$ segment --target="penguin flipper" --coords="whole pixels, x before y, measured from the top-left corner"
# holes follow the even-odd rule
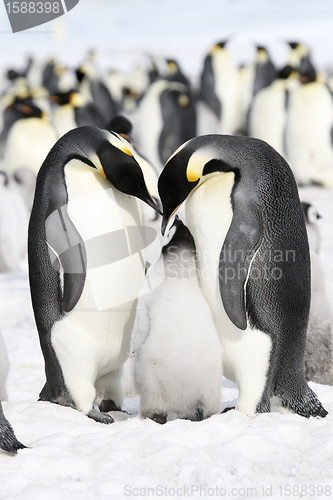
[[[85,246],[82,238],[70,218],[68,214],[66,205],[62,207],[52,213],[46,220],[46,236],[51,261],[53,266],[63,271],[63,311],[66,313],[70,312],[75,306],[80,298],[84,287],[86,276],[87,259]]]
[[[233,218],[230,228],[226,237],[221,251],[219,265],[219,283],[220,293],[224,308],[229,318],[238,329],[245,330],[247,326],[246,304],[245,297],[245,286],[248,279],[252,259],[262,240],[262,217],[260,208],[254,202],[246,204],[244,208],[235,212]]]

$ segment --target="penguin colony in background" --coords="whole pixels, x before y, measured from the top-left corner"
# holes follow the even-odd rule
[[[311,254],[312,294],[307,339],[305,333],[310,298],[309,257],[296,186],[288,167],[279,155],[259,140],[211,136],[194,139],[198,134],[252,135],[271,144],[289,163],[300,186],[310,184],[333,187],[332,134],[333,110],[331,80],[314,67],[308,47],[292,41],[285,67],[277,70],[265,46],[257,46],[254,61],[237,68],[230,57],[227,40],[214,44],[204,60],[198,88],[186,77],[176,59],[166,59],[164,65],[150,56],[148,68],[135,67],[129,76],[112,68],[104,75],[99,72],[93,52],[76,68],[70,69],[51,59],[45,66],[30,58],[24,70],[9,69],[0,100],[0,155],[3,198],[11,192],[11,215],[20,213],[19,222],[10,222],[15,229],[15,252],[10,249],[12,244],[0,224],[0,271],[16,271],[24,256],[16,243],[26,236],[26,220],[32,208],[29,233],[29,266],[32,300],[45,362],[46,382],[39,398],[75,407],[99,422],[111,423],[109,410],[121,408],[121,368],[129,353],[130,334],[134,323],[137,294],[128,297],[127,307],[112,304],[114,285],[130,275],[138,288],[151,261],[144,249],[147,242],[140,228],[145,224],[157,228],[155,215],[143,221],[143,210],[159,211],[158,174],[165,226],[169,217],[186,198],[186,220],[196,248],[198,280],[217,327],[225,375],[237,381],[240,391],[237,409],[249,413],[269,411],[271,395],[278,395],[284,405],[305,416],[327,414],[304,380],[303,355],[305,349],[306,379],[332,384],[332,318],[320,261]],[[298,251],[302,262],[302,273],[282,262],[283,273],[292,280],[301,277],[302,287],[297,287],[297,300],[287,301],[282,281],[269,274],[275,270],[265,251]],[[169,391],[165,407],[153,408],[151,390],[146,415],[162,414],[161,422],[169,412],[177,411],[187,418],[199,419],[217,411],[216,395],[201,406],[172,406],[173,391]],[[320,249],[312,243],[313,213],[305,208],[310,245],[315,254]],[[269,210],[266,196],[274,196],[272,178],[283,194]],[[154,292],[140,301],[158,311],[162,304],[154,301]],[[291,195],[293,217],[283,214],[283,202]],[[132,259],[131,264],[116,252],[120,241]],[[145,325],[145,331],[152,342],[158,338],[155,327]],[[189,230],[177,223],[173,243]],[[134,372],[141,373],[145,366],[137,353]],[[218,229],[212,220],[215,212],[224,221]],[[110,282],[103,267],[115,264]],[[158,262],[166,263],[170,241]],[[291,340],[287,334],[297,322],[297,333]],[[283,226],[284,241],[273,232]],[[268,280],[260,275],[261,265],[268,272]],[[148,354],[157,358],[161,355],[153,348]],[[38,172],[34,207],[31,203]],[[275,161],[280,177],[270,169]],[[98,337],[101,349],[91,349]],[[113,216],[106,222],[104,208]],[[167,381],[171,372],[158,374]],[[137,392],[141,390],[138,376],[135,381]],[[203,114],[212,114],[208,124]],[[254,166],[251,174],[245,160]],[[158,268],[155,262],[147,276]],[[189,292],[195,296],[195,282]],[[184,325],[184,346],[188,340]],[[217,373],[218,361],[213,362]]]

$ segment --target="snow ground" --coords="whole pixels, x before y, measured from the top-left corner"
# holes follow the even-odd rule
[[[43,361],[32,313],[26,271],[19,274],[0,275],[0,324],[8,350],[11,366],[7,386],[9,401],[3,403],[4,411],[12,425],[19,440],[29,447],[12,457],[0,450],[0,498],[5,500],[118,499],[138,497],[181,498],[305,498],[330,498],[333,494],[333,387],[310,384],[330,414],[324,419],[306,419],[275,407],[271,413],[249,417],[234,410],[199,423],[174,419],[163,426],[137,416],[139,404],[138,399],[125,399],[124,407],[130,414],[113,412],[115,423],[106,427],[71,409],[36,400],[44,382]],[[191,0],[101,0],[94,2],[81,0],[79,5],[57,23],[15,35],[8,33],[9,23],[0,7],[0,42],[2,49],[1,68],[22,64],[27,53],[36,53],[41,59],[55,53],[67,64],[77,63],[93,45],[99,50],[101,66],[108,67],[112,65],[128,70],[132,64],[146,52],[178,57],[185,71],[195,79],[200,71],[203,56],[212,43],[231,35],[230,48],[236,61],[249,60],[253,54],[252,41],[267,44],[277,62],[282,64],[287,50],[282,40],[299,39],[310,44],[316,62],[324,67],[332,64],[333,29],[333,4],[331,0],[208,0],[204,2]],[[328,282],[333,286],[333,197],[331,191],[318,188],[301,189],[302,198],[315,204],[323,219],[319,220],[322,236],[322,259]],[[237,397],[237,388],[226,380],[222,392],[222,407],[233,405]]]

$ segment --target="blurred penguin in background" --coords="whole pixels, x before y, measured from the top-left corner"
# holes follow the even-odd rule
[[[333,116],[333,97],[325,81],[317,74],[315,69],[308,59],[304,59],[301,63],[299,71],[301,85],[292,92],[289,99],[286,132],[286,155],[299,185],[308,185],[315,184],[333,188],[333,147],[332,138]]]
[[[158,171],[161,171],[166,161],[173,152],[182,144],[196,135],[196,112],[193,98],[187,86],[178,82],[161,79],[151,84],[140,101],[139,108],[139,123],[138,128],[139,132],[138,141],[139,147],[142,152]]]
[[[204,60],[204,66],[201,75],[201,85],[199,97],[200,99],[216,117],[218,121],[215,130],[206,131],[224,134],[234,134],[238,128],[237,117],[237,111],[239,104],[239,78],[238,71],[231,58],[227,46],[227,39],[214,45]]]
[[[47,114],[37,107],[30,106],[31,112],[26,107],[26,117],[16,120],[9,130],[4,150],[4,167],[9,174],[13,174],[17,169],[22,167],[29,168],[36,174],[49,151],[57,140],[57,133]]]
[[[77,69],[76,74],[78,82],[78,90],[95,104],[99,111],[104,121],[104,126],[110,119],[116,115],[118,111],[116,103],[106,85],[100,80],[96,71],[91,64],[83,64]]]
[[[279,73],[276,79],[268,86],[258,91],[254,97],[249,113],[248,122],[248,131],[250,136],[266,141],[283,156],[285,155],[285,132],[290,91],[297,85],[297,72],[290,66],[285,66]]]
[[[14,179],[9,176],[4,172],[0,172],[0,272],[13,272],[18,271],[27,253],[28,210],[20,192]]]
[[[53,117],[53,123],[56,129],[59,138],[72,129],[82,126],[95,126],[99,128],[104,128],[105,124],[104,118],[96,105],[80,92],[73,89],[67,92],[50,95],[50,100],[56,107]]]

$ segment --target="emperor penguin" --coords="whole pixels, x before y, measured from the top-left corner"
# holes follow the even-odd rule
[[[286,130],[286,157],[291,167],[299,185],[319,184],[328,187],[333,187],[333,143],[332,138],[333,116],[333,96],[327,85],[316,72],[314,68],[306,64],[303,72],[302,65],[299,72],[301,85],[290,94]]]
[[[2,406],[1,402],[7,399],[6,384],[7,374],[8,376],[9,362],[7,352],[3,337],[0,331],[0,448],[12,454],[16,454],[19,449],[23,449],[27,447],[18,441],[15,435],[12,427],[8,421],[5,417]]]
[[[194,239],[198,256],[199,282],[212,311],[221,341],[224,376],[237,382],[239,393],[236,409],[248,414],[270,412],[270,399],[273,395],[278,397],[284,406],[303,416],[326,416],[327,412],[306,382],[304,370],[304,353],[310,302],[310,258],[304,218],[295,180],[288,164],[270,145],[257,139],[246,137],[210,135],[195,138],[180,147],[168,160],[159,178],[158,186],[163,208],[162,233],[176,209],[186,200],[186,221]]]
[[[83,126],[93,126],[104,129],[105,121],[96,105],[81,93],[72,89],[67,92],[62,92],[50,95],[49,99],[56,107],[53,116],[53,123],[59,138],[70,130]]]
[[[12,176],[8,176],[5,172],[0,172],[0,272],[13,272],[18,271],[27,254],[26,244],[29,213],[26,205],[15,180]]]
[[[140,397],[140,413],[143,418],[150,418],[159,423],[166,423],[168,414],[172,413],[182,418],[198,421],[220,412],[220,404],[222,371],[221,352],[218,335],[210,309],[199,286],[197,270],[194,240],[187,227],[177,217],[168,236],[169,242],[163,246],[160,258],[149,269],[147,273],[149,279],[154,281],[154,275],[163,274],[164,278],[161,284],[139,299],[136,320],[132,338],[131,358],[134,386]]]
[[[297,86],[297,73],[290,65],[282,69],[275,80],[268,86],[258,91],[254,97],[249,113],[248,122],[248,132],[250,136],[261,139],[268,143],[278,152],[283,156],[285,155],[285,133],[290,92]]]
[[[28,231],[28,255],[31,298],[45,364],[46,381],[39,399],[74,407],[99,422],[110,423],[114,420],[106,412],[113,409],[119,409],[122,401],[121,384],[122,366],[129,354],[130,337],[134,322],[137,299],[145,277],[145,260],[144,249],[147,245],[147,228],[144,227],[142,201],[158,210],[147,189],[139,160],[132,145],[118,134],[87,126],[72,130],[59,139],[47,156],[37,176],[35,195]],[[95,403],[99,405],[101,412],[93,407]]]
[[[165,162],[168,158],[180,145],[196,135],[196,111],[194,105],[193,99],[187,86],[181,83],[169,81],[162,79],[151,84],[142,98],[139,105],[139,134],[138,141],[141,151],[160,173]]]
[[[224,134],[231,134],[235,133],[238,127],[238,118],[237,113],[239,105],[240,93],[240,83],[238,71],[230,56],[226,46],[227,41],[222,41],[213,46],[204,61],[204,66],[201,75],[201,81],[200,98],[216,116],[218,120],[216,132]]]
[[[29,117],[22,118],[16,121],[12,126],[8,134],[4,152],[4,166],[8,174],[12,175],[18,168],[24,167],[32,170],[36,175],[41,164],[49,151],[57,140],[57,133],[47,114],[39,110],[39,116],[34,114]]]

